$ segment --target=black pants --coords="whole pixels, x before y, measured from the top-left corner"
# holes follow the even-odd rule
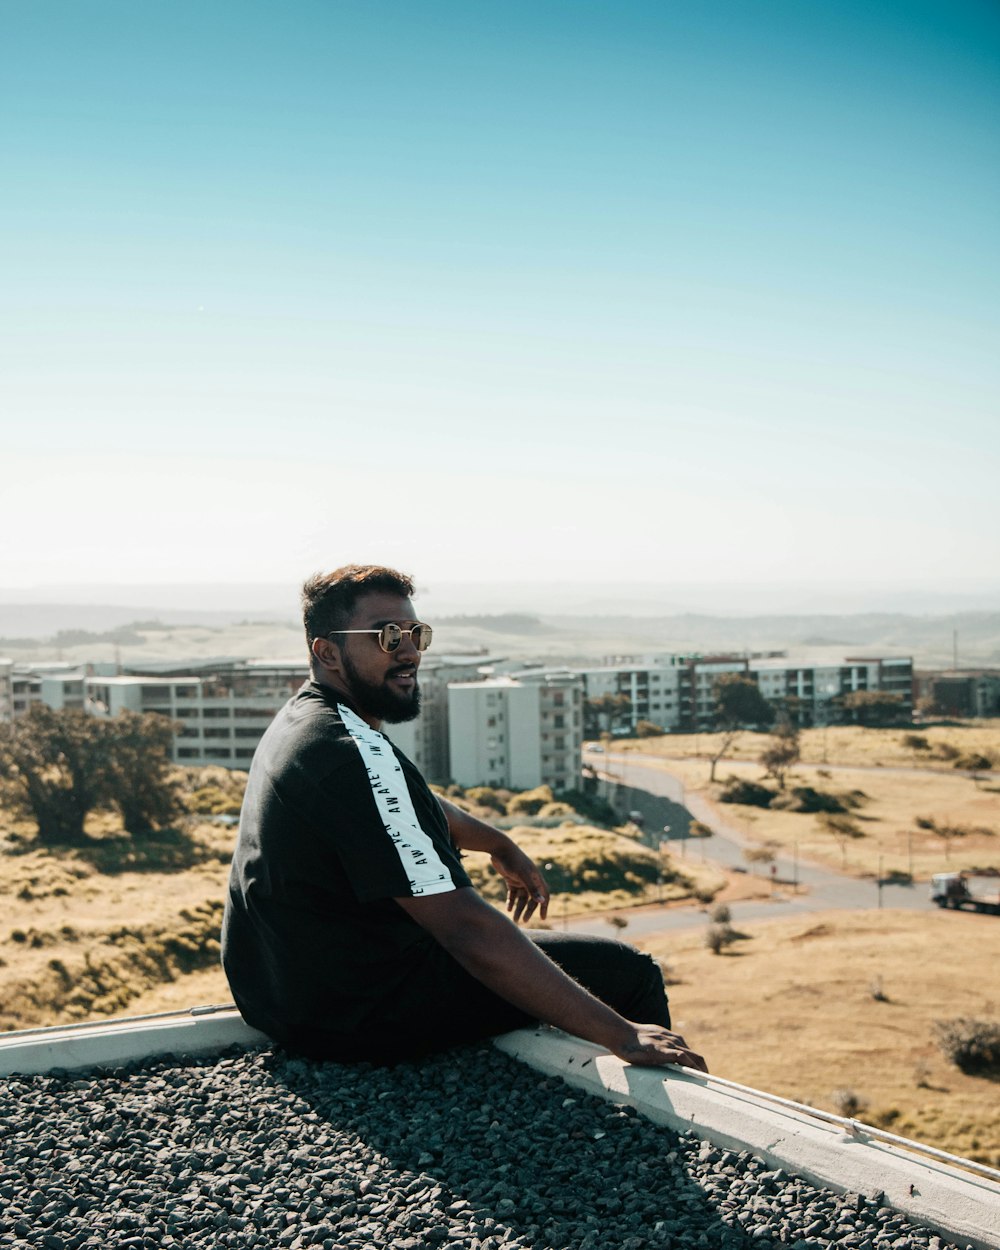
[[[411,989],[396,995],[365,1038],[319,1037],[314,1034],[301,1049],[317,1058],[388,1063],[418,1057],[537,1023],[536,1018],[504,1000],[467,972],[440,946]],[[528,931],[528,936],[572,978],[627,1019],[670,1027],[669,1007],[660,969],[653,958],[620,941],[548,931]]]

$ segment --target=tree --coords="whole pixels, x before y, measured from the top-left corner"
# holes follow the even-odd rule
[[[770,740],[760,757],[760,762],[765,768],[765,776],[773,777],[777,781],[780,790],[785,790],[785,780],[787,772],[800,759],[800,744],[797,730],[786,720],[775,727]]]
[[[85,841],[84,822],[88,814],[106,800],[108,792],[108,723],[77,709],[56,710],[43,705],[36,705],[24,716],[0,728],[0,764],[11,779],[14,800],[37,821],[39,840],[48,845],[78,844]]]
[[[586,699],[585,708],[586,727],[584,732],[589,736],[595,736],[602,731],[612,732],[617,728],[630,728],[630,719],[632,707],[630,698],[624,694],[604,694]]]
[[[176,725],[158,713],[141,714],[125,711],[108,722],[109,781],[108,796],[120,810],[125,830],[133,835],[147,833],[154,828],[169,825],[182,811],[176,780],[171,775],[170,752]]]
[[[902,709],[902,699],[900,695],[878,690],[862,690],[848,693],[841,697],[840,702],[846,716],[853,722],[864,726],[875,727],[897,723],[901,719]]]
[[[663,727],[655,723],[645,719],[639,719],[636,724],[635,729],[636,737],[643,738],[666,735]]]
[[[168,775],[170,747],[174,729],[173,723],[156,714],[123,713],[112,719],[99,718],[77,709],[54,709],[37,704],[28,714],[0,728],[0,765],[9,778],[13,801],[36,820],[39,840],[46,845],[79,845],[86,842],[85,819],[95,809],[111,805],[119,807],[127,831],[138,834],[173,818],[180,804],[173,783]]]
[[[775,717],[774,709],[761,693],[756,683],[752,679],[736,674],[725,674],[719,678],[715,685],[715,702],[714,727],[721,733],[716,743],[717,748],[711,759],[710,781],[714,783],[717,764],[745,728],[758,725],[770,725]]]

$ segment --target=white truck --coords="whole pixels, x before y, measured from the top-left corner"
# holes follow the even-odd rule
[[[980,912],[1000,914],[1000,876],[973,875],[967,872],[938,873],[931,877],[930,897],[940,908],[971,909]]]

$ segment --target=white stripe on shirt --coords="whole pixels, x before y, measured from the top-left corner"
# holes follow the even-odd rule
[[[366,767],[374,798],[386,832],[397,852],[413,897],[450,892],[456,888],[449,871],[439,856],[432,840],[419,824],[400,764],[389,741],[360,718],[348,707],[338,704],[338,709],[346,729],[356,743]]]

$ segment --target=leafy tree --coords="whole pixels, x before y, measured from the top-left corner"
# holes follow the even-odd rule
[[[765,768],[765,776],[773,777],[777,782],[780,790],[785,790],[785,780],[787,772],[800,759],[800,744],[797,730],[787,721],[782,721],[774,730],[770,740],[760,757],[760,762]]]
[[[39,840],[48,846],[85,844],[84,822],[92,810],[114,804],[121,811],[126,829],[132,833],[145,832],[157,824],[170,822],[180,808],[174,784],[168,775],[173,723],[155,714],[124,713],[112,719],[99,718],[78,709],[54,709],[38,704],[25,715],[0,728],[0,765],[9,778],[9,790],[15,803],[36,820]]]
[[[608,693],[585,700],[585,733],[589,736],[593,736],[601,731],[613,732],[616,728],[629,728],[632,703],[628,695]]]
[[[714,727],[721,732],[716,744],[717,749],[711,759],[710,781],[714,783],[717,764],[746,727],[758,725],[770,725],[775,717],[774,709],[761,693],[756,683],[751,679],[738,674],[723,674],[715,684],[715,700]]]
[[[0,764],[10,778],[15,802],[36,819],[40,841],[47,845],[79,844],[85,841],[84,822],[88,814],[106,800],[109,786],[108,757],[108,723],[77,709],[57,710],[37,704],[24,716],[0,728]]]
[[[176,726],[161,714],[124,711],[107,723],[109,784],[108,797],[120,810],[126,831],[134,835],[146,833],[157,827],[167,826],[181,813],[182,807],[177,782],[172,776],[170,753]]]
[[[636,736],[640,738],[644,738],[665,735],[665,731],[662,726],[645,719],[641,719],[636,722],[635,730]]]
[[[898,723],[902,714],[902,699],[900,695],[884,691],[871,690],[850,692],[841,697],[840,702],[846,716],[853,722],[864,726],[875,727]]]

